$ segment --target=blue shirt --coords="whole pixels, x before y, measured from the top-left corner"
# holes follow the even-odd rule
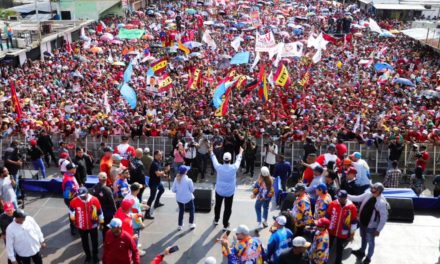
[[[116,186],[118,190],[117,193],[117,197],[120,198],[124,198],[128,193],[129,195],[130,191],[129,185],[126,179],[123,179],[119,178],[115,183]]]
[[[237,155],[236,162],[233,164],[219,164],[215,155],[211,153],[211,158],[215,169],[217,174],[216,181],[216,191],[220,196],[229,197],[233,196],[235,192],[236,184],[236,173],[239,168],[241,162],[242,156],[241,154]]]
[[[267,259],[272,261],[274,263],[278,263],[278,259],[280,255],[284,250],[289,248],[292,247],[292,243],[293,235],[292,231],[284,227],[282,227],[274,232],[271,236],[268,243],[267,254]]]
[[[183,175],[179,183],[177,180],[177,176],[174,180],[172,187],[172,191],[176,194],[176,198],[177,202],[186,204],[187,203],[194,199],[194,194],[193,196],[194,188],[193,182],[187,175]]]
[[[290,177],[292,169],[290,164],[288,161],[284,161],[276,164],[274,170],[274,177],[280,176],[281,179],[286,179],[289,177]]]

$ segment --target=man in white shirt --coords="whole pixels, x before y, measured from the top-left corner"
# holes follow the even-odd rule
[[[12,264],[25,263],[31,263],[31,259],[36,264],[42,264],[42,258],[39,250],[46,247],[43,235],[39,226],[31,216],[27,216],[21,209],[14,212],[14,221],[6,228],[6,246],[8,257]]]
[[[351,157],[353,161],[352,166],[356,169],[357,173],[356,178],[356,184],[360,186],[364,186],[369,185],[371,184],[371,180],[370,169],[367,163],[363,158],[362,160],[362,154],[358,152],[354,152]]]
[[[199,166],[193,166],[197,164],[195,164],[197,153],[197,147],[199,146],[194,140],[192,137],[188,137],[188,139],[184,146],[186,153],[185,151],[185,156],[184,158],[186,167],[187,166],[191,166],[199,168],[197,167]]]
[[[15,208],[17,209],[18,207],[17,198],[16,194],[14,190],[16,184],[13,178],[9,175],[9,170],[5,167],[0,167],[0,202],[9,202],[13,203]]]
[[[278,147],[271,138],[270,140],[270,142],[268,145],[265,149],[265,158],[264,163],[265,161],[266,166],[268,166],[270,171],[270,174],[273,175],[276,162],[276,157],[278,153]]]

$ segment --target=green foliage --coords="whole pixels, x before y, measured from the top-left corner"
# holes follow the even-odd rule
[[[12,10],[0,9],[0,19],[6,20],[7,19],[9,18],[7,17],[13,16],[17,16],[18,14],[17,12]]]

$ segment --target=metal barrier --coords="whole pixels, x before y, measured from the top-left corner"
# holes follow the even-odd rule
[[[349,154],[356,151],[362,153],[364,159],[368,162],[371,172],[376,174],[380,174],[386,172],[389,152],[387,145],[369,146],[355,142],[346,142]],[[71,145],[70,154],[74,155],[75,148],[79,146],[83,147],[96,158],[97,158],[99,149],[101,143],[114,147],[118,145],[120,141],[120,136],[98,137],[86,136],[88,137],[77,139],[71,137],[62,140]],[[144,137],[140,138],[136,137],[134,140],[130,138],[130,144],[138,148],[142,148],[149,147],[152,153],[155,150],[162,150],[166,155],[170,155],[172,150],[172,138],[164,137]],[[297,141],[293,142],[278,142],[278,153],[284,155],[286,160],[294,164],[300,161],[304,153],[303,146],[303,142]],[[440,147],[435,145],[426,143],[427,149],[430,155],[430,158],[427,165],[426,175],[436,175],[440,169]],[[414,172],[415,162],[414,153],[410,145],[406,144],[399,163],[399,166],[405,174]],[[20,135],[15,135],[0,140],[0,154],[6,149],[13,140],[24,142],[24,136]],[[257,153],[256,166],[261,165],[263,160],[262,153],[263,147],[265,143],[265,139],[261,139],[257,141],[258,148]],[[52,135],[52,141],[57,148],[60,140],[60,135]],[[326,145],[320,145],[318,149],[319,154],[326,152]]]

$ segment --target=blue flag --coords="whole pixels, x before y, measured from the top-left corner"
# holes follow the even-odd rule
[[[154,76],[154,72],[152,68],[153,67],[150,67],[147,73],[147,77],[151,77]]]
[[[222,102],[222,96],[224,95],[228,88],[234,84],[234,81],[230,81],[228,82],[224,82],[219,85],[216,89],[213,96],[213,104],[216,109],[217,109],[221,106]]]
[[[121,94],[127,102],[131,109],[135,109],[137,104],[137,97],[136,93],[132,87],[131,87],[126,83],[124,83],[121,88],[120,91]]]
[[[124,83],[126,83],[130,82],[133,71],[133,69],[132,62],[130,62],[124,73],[123,80],[124,78]]]
[[[387,70],[387,69],[393,71],[394,71],[394,69],[390,64],[386,63],[376,63],[374,66],[374,67],[377,72],[381,72]]]
[[[249,63],[250,52],[242,52],[235,54],[231,59],[231,60],[230,64],[232,65],[245,64]]]

